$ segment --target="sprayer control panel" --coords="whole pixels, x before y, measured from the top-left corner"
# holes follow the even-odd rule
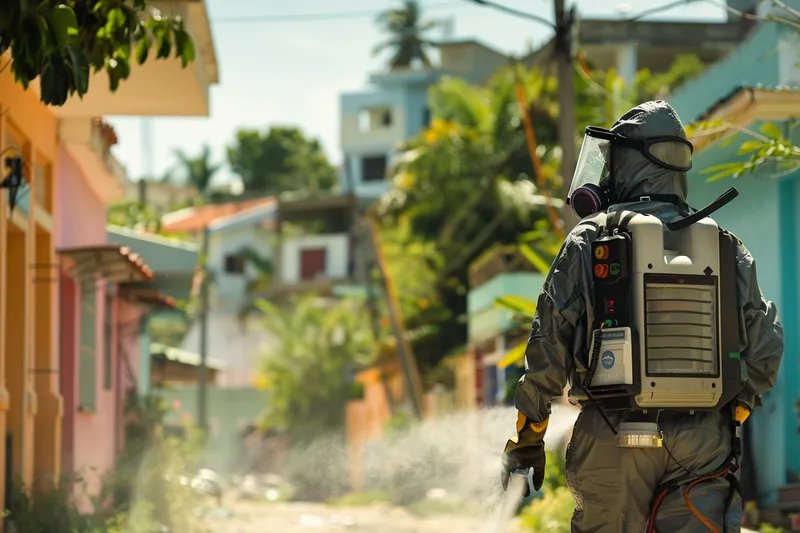
[[[596,320],[605,327],[622,327],[631,325],[630,296],[631,289],[630,272],[631,241],[629,236],[621,234],[600,238],[592,244],[592,263],[595,299],[594,311]]]

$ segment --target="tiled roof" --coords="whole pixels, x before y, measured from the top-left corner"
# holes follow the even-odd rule
[[[275,198],[270,196],[246,201],[221,204],[213,204],[196,207],[187,208],[167,214],[162,217],[162,229],[169,232],[187,232],[200,231],[211,223],[217,220],[257,206],[266,205],[276,202]]]

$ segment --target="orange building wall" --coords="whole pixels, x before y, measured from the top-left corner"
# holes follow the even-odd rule
[[[0,151],[5,150],[9,134],[21,145],[25,176],[31,187],[26,194],[29,205],[29,215],[17,210],[10,221],[5,191],[0,200],[0,340],[0,435],[5,435],[7,429],[12,435],[12,470],[29,486],[35,477],[54,478],[59,472],[61,403],[58,388],[57,332],[58,302],[56,261],[52,236],[54,216],[52,212],[57,160],[57,120],[51,111],[39,102],[38,96],[33,89],[25,91],[15,83],[10,68],[0,72]],[[5,440],[0,440],[0,502],[5,497]],[[33,169],[41,166],[43,181],[37,183]],[[0,173],[6,174],[4,158],[11,152],[4,152],[0,159]]]

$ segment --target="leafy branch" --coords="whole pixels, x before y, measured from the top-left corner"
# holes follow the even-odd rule
[[[108,73],[110,91],[116,91],[121,81],[129,78],[132,63],[144,64],[153,48],[157,59],[167,59],[174,50],[174,57],[179,58],[184,68],[195,59],[195,45],[181,17],[165,17],[157,10],[148,8],[146,0],[69,0],[59,3],[48,0],[19,0],[12,2],[0,2],[0,55],[11,52],[11,67],[17,82],[27,89],[33,80],[40,76],[41,86],[41,101],[50,105],[60,106],[76,93],[82,98],[88,91],[90,71],[97,72],[104,70]]]
[[[785,136],[779,126],[771,122],[764,123],[760,129],[760,133],[719,120],[700,123],[688,128],[691,137],[708,136],[719,137],[728,135],[720,145],[728,146],[736,140],[741,135],[745,135],[749,139],[742,142],[737,151],[738,156],[748,156],[746,160],[719,164],[705,169],[701,174],[711,174],[706,182],[713,182],[728,177],[737,178],[747,173],[753,173],[758,169],[769,163],[775,164],[774,178],[792,173],[800,169],[800,148],[790,140],[789,135],[796,124],[791,125],[788,132]]]

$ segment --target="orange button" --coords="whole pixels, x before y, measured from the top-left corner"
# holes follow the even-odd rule
[[[606,278],[608,275],[608,265],[604,264],[597,264],[594,268],[594,273],[596,277],[601,278]]]

